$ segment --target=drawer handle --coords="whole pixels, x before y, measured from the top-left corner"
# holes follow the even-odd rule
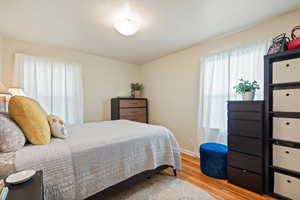
[[[290,94],[288,93],[286,93],[286,96],[290,96]]]
[[[290,122],[286,122],[286,125],[290,125]]]
[[[292,183],[292,181],[291,180],[287,180],[287,183]]]
[[[289,151],[285,151],[286,155],[287,154],[291,153]]]
[[[137,105],[139,103],[135,102],[131,102],[130,104]]]
[[[289,67],[290,65],[291,64],[286,64],[286,67]]]
[[[244,170],[241,171],[245,173],[248,171],[244,169]]]

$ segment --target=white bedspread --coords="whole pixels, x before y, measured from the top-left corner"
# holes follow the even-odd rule
[[[51,144],[42,146],[30,145],[17,152],[15,156],[14,166],[17,171],[25,169],[34,169],[38,170],[42,169],[44,173],[44,179],[45,197],[49,200],[69,200],[76,199],[81,200],[143,171],[153,169],[162,165],[170,165],[177,169],[181,168],[180,150],[176,140],[171,132],[167,128],[124,120],[109,121],[70,126],[69,131],[70,137],[65,140],[59,139],[52,139]]]

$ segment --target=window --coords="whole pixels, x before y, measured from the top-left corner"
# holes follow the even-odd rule
[[[268,42],[263,42],[244,47],[208,56],[204,58],[202,62],[200,88],[199,122],[199,127],[201,135],[201,140],[211,142],[227,143],[227,101],[241,98],[235,94],[233,88],[237,83],[237,81],[241,78],[253,81],[256,80],[262,88],[256,92],[256,99],[263,99],[263,78],[264,62],[263,58],[267,51],[268,46]]]
[[[36,99],[48,113],[57,115],[68,123],[83,123],[83,112],[82,89],[81,67],[80,64],[63,62],[50,59],[37,57],[21,54],[15,54],[15,64],[14,83],[15,85],[23,88],[26,96]]]

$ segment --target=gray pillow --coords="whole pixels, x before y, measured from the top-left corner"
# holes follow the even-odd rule
[[[26,141],[26,139],[22,131],[16,124],[13,120],[10,119],[9,115],[4,113],[0,113],[0,152],[4,152],[4,153],[17,151],[23,147]]]

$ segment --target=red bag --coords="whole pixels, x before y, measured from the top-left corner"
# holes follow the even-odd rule
[[[300,48],[300,37],[296,37],[295,32],[296,30],[300,29],[300,26],[297,26],[293,28],[291,35],[292,41],[291,40],[288,44],[288,50],[297,49],[295,48]]]

